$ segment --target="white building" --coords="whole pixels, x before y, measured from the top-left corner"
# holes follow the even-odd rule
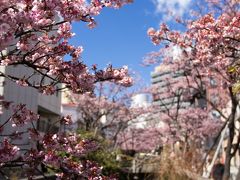
[[[75,99],[74,100],[70,90],[67,89],[61,93],[62,98],[61,105],[61,112],[62,116],[66,116],[69,115],[71,116],[72,124],[68,126],[67,126],[65,130],[68,130],[73,131],[77,130],[78,126],[78,120],[79,112],[77,110],[78,105]]]
[[[4,100],[13,102],[13,104],[25,104],[28,109],[33,111],[34,113],[38,113],[40,116],[40,120],[34,123],[35,127],[41,132],[51,131],[52,132],[56,132],[58,128],[56,124],[51,126],[57,119],[58,121],[61,114],[60,112],[61,104],[61,97],[60,92],[55,93],[55,94],[50,96],[44,95],[38,92],[38,90],[30,87],[24,87],[19,85],[4,77],[0,77],[0,97],[3,97]],[[29,75],[34,71],[29,68],[20,65],[16,66],[0,66],[0,72],[5,74],[10,75],[17,77],[23,77]],[[12,114],[12,109],[7,110],[1,107],[2,112],[0,115],[0,123],[5,122]],[[4,133],[10,134],[12,132],[16,130],[16,128],[12,128],[11,123],[9,123],[4,126]],[[22,144],[29,147],[30,143],[29,138],[26,133],[25,136],[17,143]],[[31,127],[31,125],[18,129],[19,132],[26,130],[29,127]],[[32,79],[32,83],[40,77],[36,75]]]
[[[132,97],[131,107],[136,108],[145,108],[149,107],[151,102],[150,103],[150,98],[148,94],[143,94],[143,93],[141,94],[137,94]],[[145,113],[147,114],[143,114],[136,118],[137,119],[132,120],[129,122],[130,128],[146,128],[147,124],[147,121],[145,120],[149,119],[149,113]]]

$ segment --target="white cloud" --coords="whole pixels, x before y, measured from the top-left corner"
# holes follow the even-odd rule
[[[156,8],[156,13],[166,13],[170,12],[172,16],[182,17],[183,16],[185,12],[188,8],[191,2],[191,0],[152,0]],[[166,20],[170,20],[168,14],[164,14],[163,17]]]

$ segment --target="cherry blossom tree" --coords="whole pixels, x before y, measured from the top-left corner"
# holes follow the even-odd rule
[[[154,128],[146,128],[148,127],[141,128],[135,127],[139,122],[137,121],[141,120],[145,121],[146,117],[150,115],[152,111],[152,108],[150,104],[144,104],[145,106],[135,103],[134,105],[134,97],[140,93],[145,93],[149,92],[145,89],[137,90],[132,92],[127,88],[122,86],[107,82],[103,83],[99,83],[95,89],[95,94],[77,94],[69,93],[71,94],[69,98],[73,103],[77,105],[78,117],[77,123],[78,125],[78,131],[76,132],[83,133],[88,132],[92,133],[95,138],[99,137],[103,137],[109,141],[109,146],[103,147],[108,151],[116,152],[114,151],[119,150],[118,156],[127,157],[129,151],[144,152],[148,151],[153,150],[158,146],[159,142],[150,140],[148,139],[159,139],[159,135]],[[122,164],[125,164],[124,160]],[[125,169],[122,166],[121,169]]]
[[[218,95],[220,105],[216,108],[215,104],[208,97],[208,103],[212,109],[217,109],[221,116],[226,120],[224,126],[228,125],[229,134],[228,139],[228,144],[226,149],[225,168],[223,180],[230,178],[230,161],[235,154],[239,145],[239,133],[235,131],[236,123],[240,120],[237,116],[238,99],[236,94],[238,91],[238,83],[239,77],[238,73],[239,69],[238,63],[239,57],[239,30],[239,2],[234,0],[226,1],[208,1],[206,1],[209,6],[204,11],[208,10],[208,14],[204,14],[199,16],[194,19],[187,22],[186,30],[181,32],[170,30],[166,24],[161,24],[159,31],[152,28],[148,29],[148,34],[151,38],[154,44],[165,44],[165,50],[162,50],[157,53],[152,54],[152,57],[160,56],[164,56],[164,51],[172,46],[176,46],[181,49],[182,54],[179,61],[176,64],[190,72],[190,77],[188,81],[191,86],[193,82],[197,82],[198,86],[195,89],[199,91],[203,87],[200,82],[204,82],[206,90],[209,86],[208,79],[216,80],[215,86],[217,87],[215,93],[221,89],[225,92]],[[221,113],[222,108],[228,104],[225,102],[229,100],[231,104],[230,110],[231,108],[230,114],[225,114]],[[236,146],[233,146],[234,135],[238,136]],[[164,60],[168,63],[173,63],[168,57]],[[204,93],[200,93],[200,97],[204,97]]]
[[[160,147],[162,147],[162,145],[161,132],[159,128],[155,128],[147,127],[147,126],[143,128],[138,128],[130,127],[124,131],[120,132],[119,134],[118,143],[122,149],[126,151],[143,152],[152,152],[156,150]]]
[[[72,22],[86,22],[89,28],[94,28],[96,24],[93,17],[99,15],[103,8],[119,8],[123,5],[132,2],[132,0],[90,0],[92,1],[78,0],[67,1],[65,0],[17,0],[6,1],[4,0],[0,2],[0,62],[2,66],[23,66],[29,68],[29,71],[19,76],[14,76],[0,71],[0,76],[4,77],[22,86],[28,86],[36,89],[41,93],[49,95],[59,90],[56,85],[62,82],[75,93],[93,92],[95,83],[101,81],[107,80],[125,86],[131,86],[132,80],[128,74],[128,69],[125,67],[118,69],[113,68],[111,65],[100,71],[94,64],[90,69],[81,61],[82,47],[75,47],[68,42],[74,34],[71,30],[71,26]],[[12,109],[13,113],[9,118],[0,123],[0,135],[2,139],[0,146],[0,174],[8,179],[7,174],[5,170],[15,167],[23,168],[23,172],[31,179],[34,174],[41,174],[45,177],[42,167],[50,169],[57,172],[59,179],[74,179],[79,178],[92,179],[101,178],[101,168],[94,163],[89,161],[85,158],[88,153],[97,149],[97,145],[91,141],[82,139],[79,135],[72,133],[69,134],[61,132],[54,134],[50,132],[45,134],[38,132],[34,122],[39,121],[39,116],[27,108],[22,104],[16,105],[3,99],[0,104],[6,109]],[[33,143],[32,149],[24,149],[17,144],[15,140],[20,139],[24,134],[28,134]],[[16,129],[13,133],[8,134],[3,128],[9,124]],[[62,124],[69,124],[71,120],[70,117],[64,117],[58,121]],[[27,124],[31,126],[25,131],[23,127]]]
[[[204,132],[203,123],[209,124],[214,118],[211,113],[212,109],[208,108],[208,99],[205,97],[209,96],[209,93],[212,93],[211,89],[206,87],[206,81],[199,82],[201,81],[194,82],[190,75],[182,69],[176,69],[176,64],[162,64],[157,68],[157,73],[164,74],[161,78],[161,86],[157,83],[153,85],[152,90],[155,108],[156,112],[160,112],[159,116],[165,124],[168,124],[170,131],[171,127],[174,135],[175,134],[175,142],[185,138],[180,137],[182,136],[186,136],[193,139],[199,138],[205,134],[209,134],[211,130],[208,132]],[[203,98],[199,93],[205,93]],[[216,102],[214,102],[216,107],[220,105]],[[168,119],[172,119],[174,121],[168,121]],[[202,83],[201,86],[196,83]],[[186,131],[181,133],[181,130]],[[179,118],[180,122],[177,122]],[[217,127],[211,127],[214,129]],[[165,67],[162,69],[160,68]]]
[[[104,70],[97,70],[96,65],[89,69],[82,61],[79,61],[83,48],[70,45],[68,41],[74,34],[71,30],[71,23],[75,21],[80,21],[87,22],[89,27],[93,28],[96,24],[93,17],[99,14],[104,7],[111,7],[118,8],[131,1],[127,0],[122,0],[104,1],[94,0],[90,2],[78,0],[74,1],[1,1],[1,20],[0,35],[1,45],[0,49],[1,53],[1,64],[7,66],[19,65],[20,64],[35,70],[30,76],[23,75],[22,77],[15,77],[2,73],[1,76],[4,76],[23,86],[31,86],[46,94],[52,94],[55,90],[54,85],[58,83],[64,83],[75,91],[84,92],[93,90],[94,82],[106,80],[111,80],[120,84],[131,85],[131,78],[127,77],[127,70],[123,68],[121,69],[115,69],[110,66]],[[42,75],[38,82],[31,83],[34,73]],[[51,81],[48,85],[43,83],[47,76]],[[63,59],[67,54],[72,58],[67,61]]]
[[[155,73],[159,75],[156,79],[157,83],[153,85],[152,93],[153,91],[154,111],[155,116],[154,121],[150,123],[156,127],[158,124],[159,137],[162,143],[163,151],[167,151],[172,156],[173,154],[172,161],[174,161],[183,163],[185,168],[183,173],[187,173],[186,171],[198,173],[201,165],[202,160],[204,157],[206,148],[205,143],[207,140],[212,139],[218,134],[223,124],[220,120],[220,116],[216,118],[212,113],[212,109],[208,107],[207,100],[199,95],[199,91],[197,91],[197,83],[192,81],[189,85],[188,81],[192,78],[182,69],[176,68],[176,64],[167,64],[163,63],[155,68]],[[181,166],[178,164],[173,162],[176,166]]]
[[[146,107],[132,106],[133,97],[140,92],[143,92],[144,90],[131,91],[127,88],[113,83],[106,82],[104,83],[100,83],[96,86],[94,95],[89,93],[83,94],[77,94],[71,93],[70,98],[73,103],[77,105],[78,117],[78,128],[83,129],[86,131],[93,131],[97,134],[105,137],[114,142],[112,144],[117,144],[118,134],[129,126],[129,123],[138,117],[151,111],[151,107]]]
[[[182,173],[195,172],[199,172],[199,168],[205,153],[204,150],[205,146],[203,144],[207,139],[215,137],[223,123],[218,119],[213,117],[211,113],[207,108],[202,98],[198,97],[193,88],[190,88],[187,82],[183,83],[186,78],[181,70],[182,74],[176,78],[173,78],[177,71],[171,72],[172,65],[164,65],[161,66],[169,67],[170,72],[162,71],[160,71],[166,78],[161,78],[161,86],[157,84],[151,90],[153,97],[153,104],[150,111],[131,121],[128,128],[121,132],[120,131],[118,142],[121,146],[122,149],[133,152],[154,152],[159,155],[162,156],[161,152],[164,151],[170,147],[171,152],[167,155],[174,154],[173,161],[177,160],[179,163],[188,164]],[[137,128],[134,124],[135,120],[143,119],[143,127]],[[142,162],[137,166],[141,166],[149,160],[147,157],[138,162]],[[152,161],[158,162],[160,160],[152,157]],[[137,162],[138,156],[135,156]],[[167,77],[166,74],[172,75]],[[162,161],[160,167],[162,167]],[[165,85],[162,84],[164,81]]]

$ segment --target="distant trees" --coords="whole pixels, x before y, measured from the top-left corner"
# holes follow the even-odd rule
[[[126,166],[131,166],[131,163],[129,164],[124,161],[116,162],[116,154],[120,157],[132,159],[134,158],[128,156],[128,152],[140,152],[153,150],[157,147],[159,142],[150,140],[151,139],[159,139],[159,136],[154,128],[145,127],[145,121],[152,111],[152,108],[150,104],[144,104],[143,100],[135,103],[134,98],[145,91],[140,89],[132,92],[128,88],[108,82],[98,83],[95,89],[95,94],[71,94],[69,97],[77,107],[78,118],[76,124],[78,128],[77,132],[91,134],[91,138],[99,140],[104,139],[100,144],[105,146],[100,148],[98,152],[90,153],[90,157],[96,160],[101,164],[103,164],[103,172],[111,171],[115,169],[116,173],[121,174]],[[142,128],[136,127],[138,123],[143,123]],[[139,122],[137,121],[142,118],[143,122]]]
[[[76,94],[73,94],[73,98],[78,107],[77,106],[78,116],[78,120],[79,128],[84,129],[87,131],[94,131],[96,135],[97,133],[111,140],[113,144],[117,145],[120,134],[124,132],[125,129],[129,127],[133,120],[151,111],[151,107],[133,106],[133,97],[139,92],[131,92],[125,87],[111,83],[99,83],[96,87],[95,91],[95,95],[91,94],[84,94],[80,95]],[[142,90],[137,90],[140,92]]]

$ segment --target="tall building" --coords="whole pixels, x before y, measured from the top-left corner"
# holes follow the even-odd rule
[[[159,106],[158,107],[162,110],[163,110],[167,108],[175,108],[179,102],[178,103],[178,98],[177,98],[171,94],[172,89],[171,88],[176,85],[173,85],[180,82],[184,80],[185,78],[182,70],[173,71],[172,66],[170,65],[160,64],[162,65],[157,66],[153,72],[151,72],[151,80],[152,84],[156,89],[154,93],[153,94],[153,105]],[[181,108],[185,108],[190,106],[191,104],[192,103],[188,100],[181,99]]]

